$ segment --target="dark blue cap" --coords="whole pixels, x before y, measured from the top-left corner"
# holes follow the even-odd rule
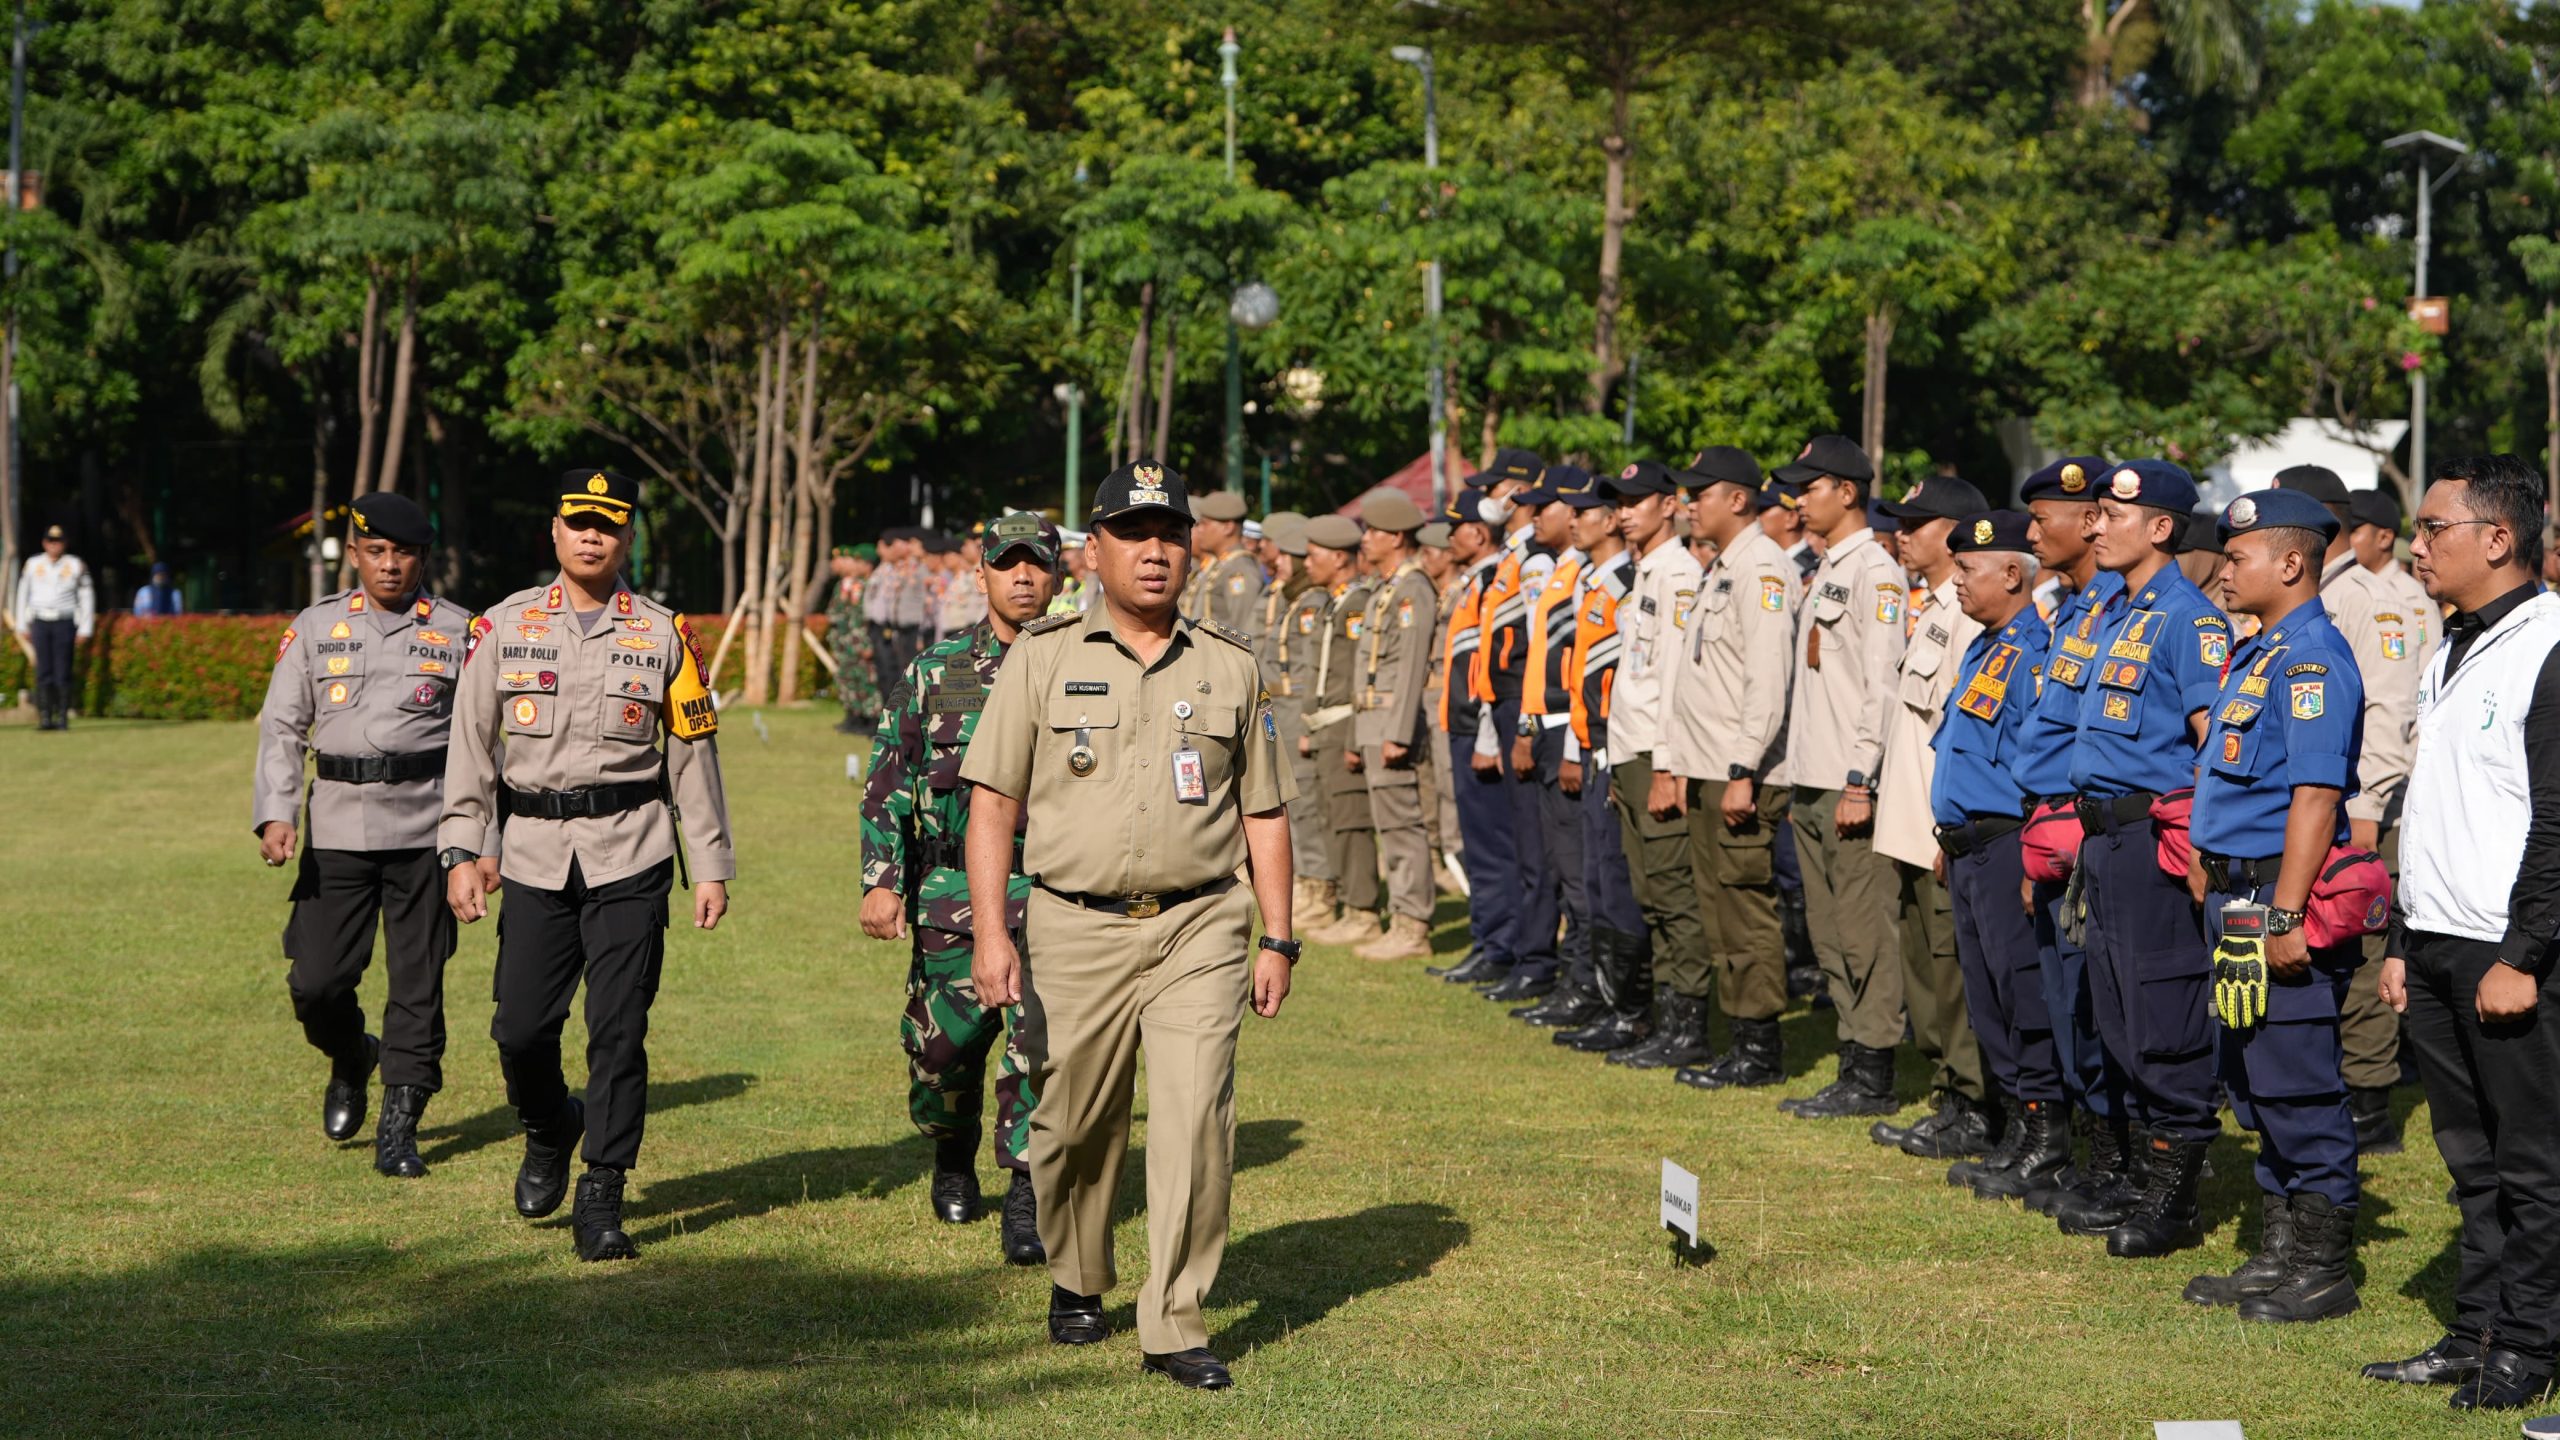
[[[1452,525],[1474,523],[1494,528],[1494,523],[1482,514],[1480,508],[1486,498],[1483,492],[1474,490],[1463,490],[1451,496],[1443,516]]]
[[[2184,514],[2194,509],[2199,499],[2194,479],[2185,469],[2169,461],[2157,459],[2137,459],[2118,464],[2108,471],[2097,492],[2104,497]]]
[[[1602,488],[1597,482],[1588,488],[1565,492],[1560,498],[1563,503],[1576,512],[1617,504],[1620,497]]]
[[[1618,475],[1605,481],[1606,487],[1620,496],[1631,497],[1675,494],[1679,486],[1674,473],[1658,462],[1648,460],[1635,462],[1624,467]]]
[[[1568,500],[1573,495],[1593,489],[1597,483],[1591,473],[1579,466],[1560,462],[1546,466],[1538,485],[1512,496],[1516,505],[1532,509]]]
[[[2030,515],[2010,510],[1990,510],[1957,520],[1948,537],[1948,547],[1951,553],[1986,552],[2032,552],[2029,537]]]
[[[2098,455],[2065,456],[2034,472],[2021,486],[2019,497],[2021,503],[2047,498],[2095,502],[2100,481],[2110,470],[2110,462]]]
[[[2269,528],[2296,528],[2318,532],[2325,542],[2335,538],[2340,524],[2327,506],[2311,492],[2294,488],[2274,488],[2249,492],[2232,501],[2224,510],[2217,530],[2225,542],[2232,536]]]
[[[1902,528],[1901,520],[1880,501],[1869,501],[1866,511],[1869,528],[1876,534],[1898,534]]]
[[[1798,492],[1780,481],[1773,473],[1762,481],[1754,496],[1755,508],[1763,511],[1773,508],[1794,508]]]
[[[1471,488],[1489,490],[1498,483],[1508,480],[1515,480],[1535,485],[1545,467],[1543,459],[1531,451],[1513,447],[1497,449],[1490,464],[1467,478],[1466,484]]]

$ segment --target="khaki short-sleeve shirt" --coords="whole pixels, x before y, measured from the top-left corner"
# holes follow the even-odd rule
[[[1104,896],[1154,894],[1200,886],[1236,871],[1246,858],[1242,816],[1278,812],[1296,794],[1248,642],[1234,632],[1182,619],[1154,665],[1143,665],[1112,629],[1107,607],[1098,604],[1081,616],[1052,616],[1027,627],[999,673],[962,765],[961,778],[1022,801],[1025,808],[1024,868],[1052,890]]]

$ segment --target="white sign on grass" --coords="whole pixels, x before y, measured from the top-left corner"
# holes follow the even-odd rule
[[[1693,1247],[1699,1243],[1698,1216],[1698,1180],[1694,1174],[1665,1158],[1662,1162],[1662,1175],[1660,1193],[1660,1221],[1665,1228],[1684,1234]]]
[[[2238,1421],[2219,1420],[2215,1421],[2154,1421],[2155,1440],[2245,1440],[2241,1425]]]

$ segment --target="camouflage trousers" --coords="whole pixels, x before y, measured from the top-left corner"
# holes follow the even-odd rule
[[[1028,1123],[1036,1100],[1019,1045],[1020,1010],[990,1011],[979,1004],[971,973],[972,947],[968,935],[916,928],[914,957],[908,979],[908,1000],[900,1025],[902,1046],[910,1061],[910,1118],[922,1134],[936,1139],[965,1138],[973,1149],[982,1131],[983,1093],[987,1056],[1003,1040],[994,1089],[996,1105],[995,1148],[999,1163],[1008,1170],[1027,1173]]]

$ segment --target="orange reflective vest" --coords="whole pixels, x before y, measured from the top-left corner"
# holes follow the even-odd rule
[[[1571,723],[1576,739],[1586,753],[1606,746],[1606,723],[1620,650],[1617,611],[1632,585],[1633,565],[1623,553],[1613,561],[1589,568],[1582,580],[1576,613],[1573,658]]]
[[[1459,579],[1444,637],[1441,693],[1438,723],[1445,733],[1473,736],[1477,727],[1480,698],[1474,691],[1474,663],[1480,640],[1480,620],[1487,568],[1480,562]]]
[[[1578,554],[1559,562],[1527,609],[1524,683],[1521,695],[1522,715],[1567,715],[1572,707],[1572,684],[1569,672],[1577,611],[1574,604],[1581,561]]]
[[[1522,692],[1528,641],[1528,603],[1524,591],[1524,565],[1532,554],[1542,557],[1550,553],[1525,539],[1507,546],[1481,601],[1480,641],[1471,676],[1471,692],[1481,701],[1517,700]]]

